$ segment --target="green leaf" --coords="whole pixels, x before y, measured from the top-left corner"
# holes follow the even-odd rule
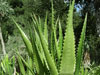
[[[38,33],[40,40],[43,50],[47,63],[49,68],[52,75],[57,75],[58,73],[54,62],[51,56],[50,55],[48,48],[48,45],[45,37],[42,32],[40,24],[39,23],[38,28],[36,28],[36,25],[35,28],[36,29],[39,29],[35,31]]]
[[[1,66],[4,72],[6,72],[6,70],[3,64],[3,62],[1,62]]]
[[[55,46],[57,54],[58,60],[60,60],[60,54],[61,56],[60,50],[58,46],[58,43],[56,35],[56,29],[54,27],[54,36]]]
[[[18,57],[18,62],[20,69],[22,75],[25,75],[25,70],[24,66],[20,57],[18,55],[17,59]]]
[[[13,74],[14,66],[13,68],[14,65],[11,61],[11,59],[10,61],[8,55],[5,55],[3,60],[2,61],[0,66],[1,68],[2,73],[10,75]],[[11,64],[12,64],[12,65],[11,66]]]
[[[30,66],[23,58],[17,51],[16,54],[17,54],[19,59],[21,59],[21,62],[22,60],[25,65],[30,71],[33,75],[35,75],[31,67]]]
[[[14,20],[13,18],[13,20],[19,30],[25,44],[27,48],[27,51],[29,55],[34,61],[36,68],[37,73],[42,75],[44,71],[43,70],[43,65],[41,61],[38,53],[36,49],[35,41],[33,39],[31,44],[30,40],[28,38],[19,26]],[[33,36],[33,38],[34,38],[34,37]],[[34,45],[34,46],[33,47],[33,45]],[[34,58],[33,59],[33,57],[34,57]]]
[[[61,56],[62,47],[63,43],[63,37],[61,25],[60,20],[59,23],[59,39],[58,44],[60,52],[59,51],[60,54],[59,55]]]
[[[35,41],[37,48],[37,50],[41,59],[42,63],[47,65],[47,63],[43,50],[40,40],[40,38],[37,32],[35,30],[36,43]]]
[[[73,28],[73,16],[74,2],[76,1],[73,0],[72,4],[70,5],[69,10],[67,22],[67,27],[64,39],[64,43],[62,56],[61,65],[60,71],[60,75],[73,75],[75,70],[75,60],[76,62],[75,57],[75,40]]]
[[[26,61],[27,61],[27,62],[31,68],[32,69],[34,69],[35,68],[33,64],[33,61],[29,56]],[[26,70],[27,74],[28,75],[32,75],[31,71],[27,68],[27,72]]]
[[[37,45],[36,47],[37,43],[35,41],[37,37],[36,38],[36,34],[32,35],[34,34],[30,33],[31,41],[33,48],[33,55],[34,59],[33,57],[34,61],[33,59],[36,69],[37,73],[43,75],[44,75],[44,68],[43,70],[44,66],[45,65],[43,65],[41,57],[38,50]],[[35,30],[34,32],[36,32]],[[34,37],[34,35],[35,35],[35,36]]]
[[[52,29],[54,29],[54,11],[53,4],[53,0],[51,0],[52,10]]]
[[[47,22],[47,11],[46,14],[44,27],[44,34],[47,41],[48,43],[48,33]]]
[[[47,62],[51,73],[51,75],[58,75],[58,73],[54,62],[49,52],[47,42],[46,44],[45,38],[42,33],[40,26],[39,29],[39,35],[43,49]]]
[[[55,55],[54,42],[54,35],[53,31],[51,31],[50,40],[50,49],[53,60],[55,60]]]
[[[53,0],[51,0],[51,6],[52,4],[51,10],[52,8],[52,12],[51,17],[52,15],[51,20],[51,29],[50,42],[50,46],[51,54],[54,60],[55,60],[55,53],[56,55],[55,51],[56,52],[54,48],[54,11],[53,4]]]
[[[81,63],[82,65],[83,52],[84,42],[85,38],[86,26],[87,18],[87,14],[86,14],[83,27],[82,30],[79,43],[78,46],[76,58],[76,66],[75,75],[79,75],[80,69]]]
[[[13,20],[19,30],[23,40],[27,48],[27,51],[30,57],[31,56],[32,58],[33,54],[32,56],[33,52],[32,45],[29,39],[28,38],[19,26],[15,21],[13,18]]]

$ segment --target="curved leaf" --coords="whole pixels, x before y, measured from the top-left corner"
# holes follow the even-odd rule
[[[15,21],[13,18],[13,20],[19,30],[23,40],[27,48],[27,52],[30,54],[28,55],[32,57],[33,55],[32,56],[33,52],[32,45],[29,39],[28,38],[19,26]]]

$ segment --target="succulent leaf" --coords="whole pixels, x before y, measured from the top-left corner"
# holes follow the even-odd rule
[[[76,68],[75,75],[78,75],[80,71],[80,67],[82,63],[83,53],[83,49],[85,37],[86,27],[87,17],[87,13],[85,17],[84,23],[81,34],[80,39],[77,50],[76,61]]]
[[[64,42],[63,50],[61,63],[60,74],[61,75],[73,75],[75,70],[75,63],[76,65],[75,61],[76,62],[75,58],[76,60],[75,55],[75,40],[73,28],[73,16],[74,2],[76,1],[73,0],[72,4],[70,5],[69,10],[67,22],[67,27],[65,35]]]

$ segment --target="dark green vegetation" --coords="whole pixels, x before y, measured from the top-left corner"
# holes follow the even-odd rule
[[[87,0],[82,1],[76,0],[75,3],[70,1],[66,3],[65,4],[63,0],[53,0],[55,1],[49,0],[8,0],[4,1],[0,0],[0,45],[1,43],[0,48],[1,55],[0,62],[1,62],[0,67],[0,75],[13,75],[11,74],[18,75],[51,75],[59,75],[57,74],[64,75],[100,75],[100,69],[99,65],[100,61],[99,56],[100,56],[99,52],[99,41],[100,43],[99,35],[100,29],[98,25],[99,25],[99,21],[97,21],[97,19],[99,20],[100,19],[99,15],[97,16],[98,12],[100,11],[99,9],[99,5],[100,1],[98,0]],[[79,7],[81,10],[77,11]]]

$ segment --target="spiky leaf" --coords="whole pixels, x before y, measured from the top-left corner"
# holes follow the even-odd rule
[[[44,27],[44,34],[47,41],[48,41],[48,33],[47,22],[47,11],[46,14]]]
[[[74,4],[74,0],[73,0],[72,4],[70,6],[68,16],[67,27],[64,40],[64,44],[63,48],[62,59],[61,64],[60,75],[73,75],[75,70],[75,60],[76,62],[75,57],[75,40],[73,28],[73,12]]]
[[[30,54],[28,55],[32,57],[33,55],[32,56],[33,51],[31,42],[30,41],[26,35],[19,26],[15,21],[13,18],[13,20],[19,30],[23,40],[27,48],[27,52]]]
[[[51,75],[58,75],[58,73],[54,62],[49,52],[47,44],[45,40],[45,38],[42,33],[40,26],[39,29],[39,35],[43,49],[47,62],[51,73]]]
[[[21,55],[17,52],[16,51],[16,55],[17,53],[19,60],[20,58],[21,62],[22,60],[25,65],[30,71],[33,75],[35,75],[31,67],[30,68],[30,64],[29,66],[28,64]],[[20,64],[20,63],[19,62],[19,64]]]
[[[42,75],[44,71],[43,70],[43,65],[41,61],[37,50],[36,49],[35,43],[33,39],[32,42],[33,40],[32,44],[30,41],[23,31],[19,26],[14,20],[13,18],[13,20],[19,30],[23,40],[27,48],[27,51],[29,55],[32,59],[34,59],[34,61],[36,68],[37,73],[40,74],[41,72],[41,75]],[[33,47],[33,45],[34,45],[34,46]],[[33,58],[33,57],[34,57],[35,58]]]
[[[63,42],[63,38],[62,29],[60,21],[59,22],[59,40],[58,44],[60,52],[60,57],[61,55],[62,48]]]
[[[83,56],[82,58],[83,55],[83,47],[85,38],[86,26],[87,18],[87,14],[86,14],[83,27],[82,30],[79,43],[78,46],[76,58],[76,68],[75,75],[78,75],[80,71],[80,68],[82,61]]]
[[[25,75],[25,71],[24,64],[23,64],[21,59],[18,55],[17,59],[18,57],[18,62],[20,69],[22,75]]]

